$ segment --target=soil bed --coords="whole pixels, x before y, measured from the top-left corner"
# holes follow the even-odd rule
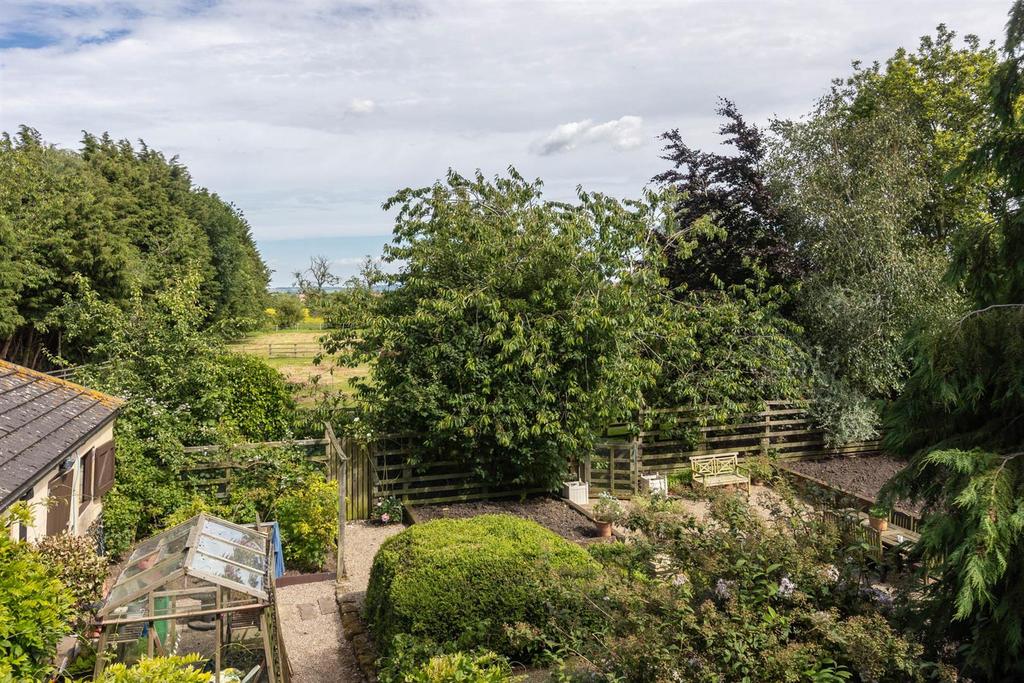
[[[467,518],[485,514],[509,514],[532,520],[567,539],[575,542],[588,541],[597,537],[596,527],[586,516],[571,508],[561,501],[546,497],[539,497],[523,500],[466,502],[460,503],[414,506],[412,510],[418,522],[423,522],[443,518]]]
[[[884,484],[906,466],[905,462],[887,455],[877,455],[864,457],[837,457],[825,459],[790,462],[785,464],[784,468],[802,475],[814,478],[861,498],[873,501]],[[901,501],[897,507],[901,510],[917,516],[923,511],[921,506]]]

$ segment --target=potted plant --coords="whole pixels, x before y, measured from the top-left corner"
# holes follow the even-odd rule
[[[768,455],[758,455],[745,460],[743,464],[749,475],[753,485],[762,485],[772,480],[774,475],[774,470],[772,458]]]
[[[882,506],[874,506],[869,511],[869,523],[872,528],[880,532],[886,531],[888,526],[889,510]]]
[[[624,511],[620,502],[608,492],[602,492],[593,506],[593,515],[598,533],[598,537],[607,538],[612,535],[612,524],[623,517]]]

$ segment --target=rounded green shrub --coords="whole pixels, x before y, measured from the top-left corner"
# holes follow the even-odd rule
[[[375,556],[366,598],[366,617],[380,647],[387,654],[396,635],[405,634],[464,649],[484,647],[509,656],[528,655],[512,643],[505,628],[523,624],[543,629],[549,615],[568,599],[573,583],[593,576],[599,567],[585,550],[531,521],[507,515],[485,515],[463,520],[442,519],[415,525],[385,542]]]

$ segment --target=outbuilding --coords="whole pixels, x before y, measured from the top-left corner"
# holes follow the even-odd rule
[[[17,524],[10,532],[17,538],[29,541],[65,532],[80,536],[97,530],[102,510],[102,496],[113,486],[115,470],[114,424],[123,404],[121,399],[0,359],[0,514],[20,500],[32,506],[33,524]]]

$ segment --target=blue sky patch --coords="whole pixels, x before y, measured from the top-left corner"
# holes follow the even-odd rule
[[[79,44],[100,44],[112,42],[130,34],[130,30],[126,29],[116,29],[104,32],[103,34],[98,36],[84,37],[79,40]]]
[[[0,50],[17,48],[28,49],[37,49],[46,47],[54,44],[59,41],[57,36],[41,33],[29,31],[20,31],[16,30],[0,35]]]

